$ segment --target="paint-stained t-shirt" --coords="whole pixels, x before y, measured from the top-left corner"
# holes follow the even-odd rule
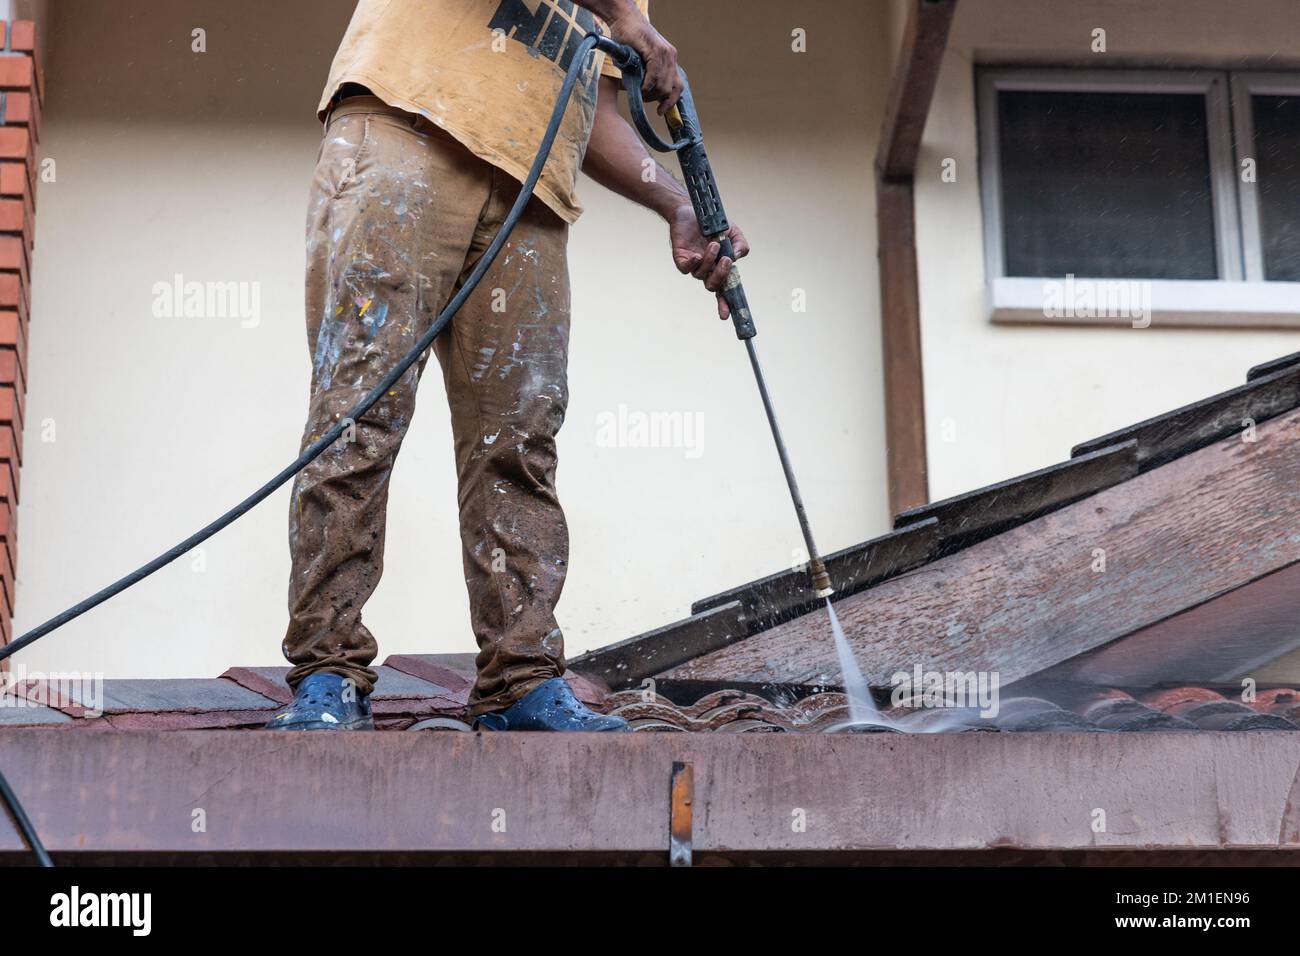
[[[599,23],[598,18],[571,0],[359,0],[334,61],[317,112],[322,119],[342,83],[363,84],[391,106],[425,116],[477,155],[522,182],[532,164],[565,75],[581,39]],[[581,77],[535,193],[570,224],[583,211],[576,195],[576,183],[593,123],[599,74],[618,76],[618,71],[598,52]],[[636,0],[644,14],[650,0]]]

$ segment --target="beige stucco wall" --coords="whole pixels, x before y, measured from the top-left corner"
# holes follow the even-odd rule
[[[56,159],[57,180],[40,186],[20,540],[17,628],[30,627],[177,541],[255,487],[296,453],[309,374],[301,317],[302,228],[306,189],[320,134],[311,111],[351,5],[347,0],[281,2],[169,0],[83,0],[50,6],[45,156]],[[746,272],[763,354],[816,529],[826,551],[863,540],[886,527],[871,161],[889,63],[888,4],[752,0],[723,29],[705,24],[694,0],[655,0],[656,17],[691,71],[729,207],[756,246]],[[588,214],[573,231],[572,407],[561,442],[560,490],[572,523],[572,571],[559,614],[573,654],[685,616],[693,599],[784,567],[800,541],[741,345],[712,315],[712,302],[672,270],[661,225],[588,183]],[[17,657],[27,668],[95,670],[114,676],[212,676],[232,664],[278,664],[287,564],[284,491],[205,547],[200,566],[190,557]],[[381,640],[381,653],[472,651],[455,524],[454,476],[443,393],[435,371],[428,379],[392,488],[386,574],[366,619]],[[180,272],[189,280],[260,283],[260,324],[243,329],[238,319],[161,319],[152,315],[153,285]],[[622,404],[635,411],[702,413],[703,452],[597,447],[597,416]],[[793,28],[808,30],[809,53],[790,52]],[[190,52],[193,28],[207,30],[207,53]],[[807,290],[807,314],[792,313],[793,290]]]
[[[1300,14],[1292,0],[1145,0],[1085,0],[1069,3],[1038,0],[960,0],[925,138],[917,181],[918,236],[931,493],[939,499],[1067,458],[1071,445],[1241,383],[1250,364],[1297,350],[1300,335],[1277,331],[1035,327],[994,326],[986,316],[973,66],[981,62],[1080,62],[1091,66],[1196,64],[1235,69],[1248,64],[1278,69],[1300,62]],[[1105,28],[1108,53],[1090,53],[1092,29]],[[949,156],[957,161],[957,182],[941,182],[940,165]]]

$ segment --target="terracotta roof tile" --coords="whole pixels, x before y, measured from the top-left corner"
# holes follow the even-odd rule
[[[16,688],[27,700],[45,703],[65,717],[116,729],[210,729],[255,726],[266,721],[276,702],[226,679],[112,679],[104,681],[91,692],[80,684],[31,680],[21,682]]]
[[[103,682],[103,698],[100,704],[106,714],[173,712],[196,712],[226,710],[265,710],[274,708],[276,702],[227,680],[219,679],[110,679]],[[77,703],[83,706],[93,702],[78,698]]]
[[[578,686],[598,710],[625,718],[637,732],[714,733],[827,733],[881,731],[908,733],[963,732],[1095,732],[1300,730],[1300,688],[1279,687],[1260,690],[1254,701],[1240,701],[1240,692],[1192,685],[1137,691],[1058,683],[1034,686],[1033,693],[1002,694],[997,714],[985,717],[974,707],[921,706],[913,699],[887,709],[878,725],[853,725],[846,695],[835,690],[783,701],[741,690],[716,690],[687,705],[649,691],[627,690],[606,694],[590,682]],[[288,695],[283,679],[288,668],[233,668],[221,679],[175,680],[109,680],[104,685],[102,717],[87,716],[77,700],[60,701],[58,706],[0,706],[0,726],[41,724],[90,729],[178,729],[259,728]],[[419,673],[439,677],[439,684],[389,666],[382,666],[375,700],[376,726],[381,730],[469,731],[464,686],[452,692],[445,684],[468,682],[473,673],[434,657],[405,657],[392,661]],[[33,696],[48,689],[27,686]]]
[[[996,716],[984,717],[974,708],[897,706],[885,712],[883,723],[890,729],[906,733],[982,731],[1019,732],[1098,732],[1300,730],[1300,724],[1285,715],[1300,716],[1300,690],[1286,687],[1262,691],[1252,706],[1206,687],[1178,687],[1149,692],[1140,699],[1121,689],[1088,689],[1080,693],[1062,695],[1067,705],[1039,696],[1016,696],[1002,700]],[[827,691],[786,705],[736,690],[716,692],[690,705],[678,705],[662,696],[623,690],[606,698],[604,711],[627,718],[636,731],[749,732],[843,732],[851,729],[847,697],[841,693]]]
[[[56,709],[40,704],[35,704],[23,698],[12,695],[0,695],[0,726],[6,727],[40,725],[53,725],[70,723],[72,718]]]
[[[1278,688],[1259,692],[1252,706],[1259,712],[1281,716],[1300,725],[1300,692],[1290,688]]]

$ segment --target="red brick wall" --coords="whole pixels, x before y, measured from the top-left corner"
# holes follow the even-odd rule
[[[34,22],[21,20],[0,24],[5,42],[0,49],[0,260],[0,645],[12,640],[16,552],[16,522],[27,372],[27,334],[29,318],[31,257],[34,243],[34,221],[37,187],[40,175],[37,158],[41,109],[44,93],[44,76],[36,50]]]

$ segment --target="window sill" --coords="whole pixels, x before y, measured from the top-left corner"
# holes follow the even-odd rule
[[[1179,327],[1300,329],[1300,282],[1258,282],[1207,280],[1144,280],[1012,278],[995,278],[986,290],[989,319],[999,324],[1074,325],[1121,327]]]

